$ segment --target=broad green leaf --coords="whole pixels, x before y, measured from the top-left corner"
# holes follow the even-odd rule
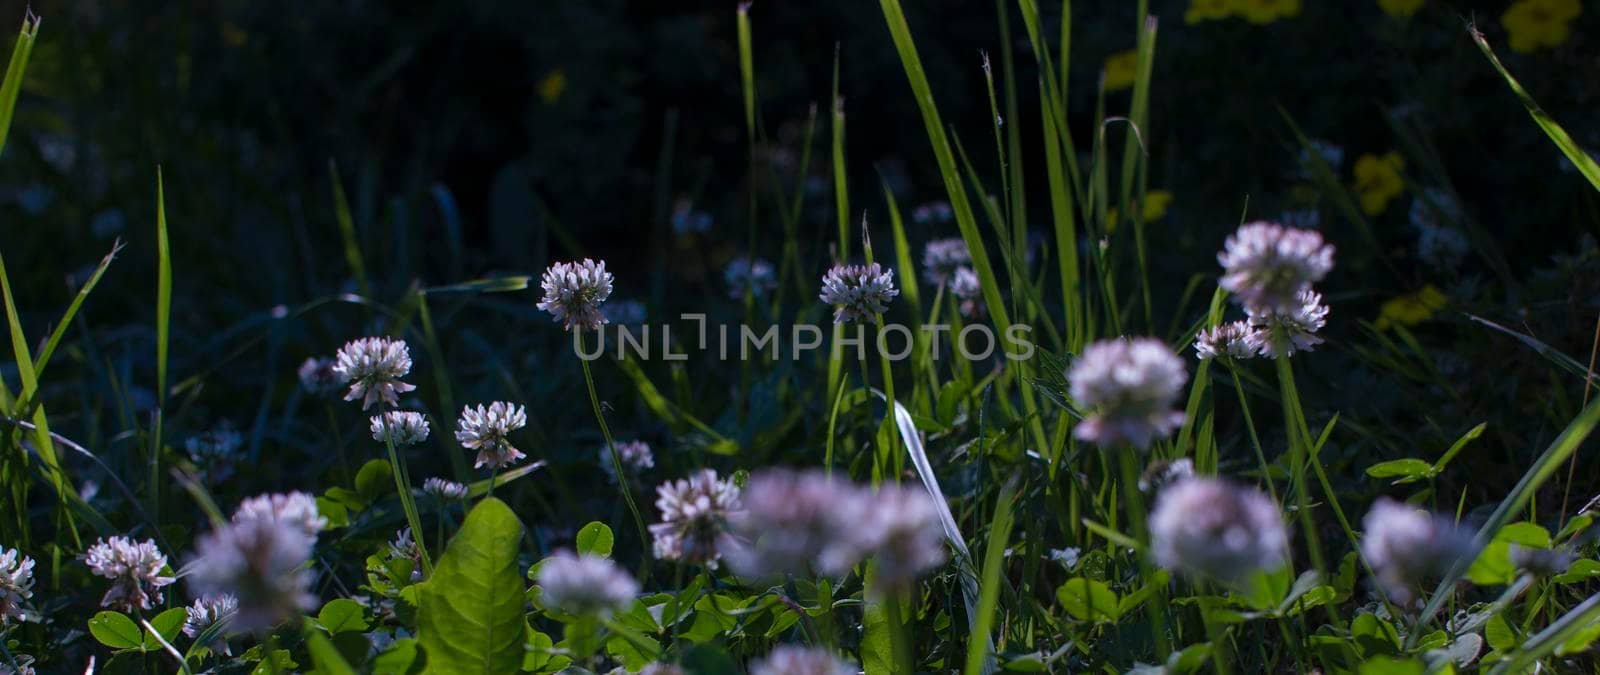
[[[169,643],[177,637],[187,617],[187,612],[182,606],[165,610],[149,621],[150,625],[160,635],[160,641],[146,629],[142,636],[143,650],[148,651],[157,651],[162,649],[161,640],[165,640]]]
[[[605,524],[597,521],[588,523],[578,533],[576,539],[576,546],[579,553],[605,557],[610,557],[614,543],[614,535],[611,529]]]
[[[516,567],[516,558],[524,527],[504,502],[487,497],[472,510],[436,567],[433,576],[422,584],[418,622],[418,638],[428,656],[431,672],[445,674],[462,673],[485,674],[518,672],[524,657],[523,597],[525,588]]]
[[[389,648],[375,657],[372,662],[373,675],[411,675],[422,672],[426,659],[419,647],[417,640],[408,638],[395,641]]]
[[[1573,562],[1566,572],[1552,577],[1552,581],[1563,584],[1575,583],[1591,579],[1600,576],[1600,562],[1592,559],[1578,559]]]
[[[98,613],[87,622],[90,632],[101,644],[116,649],[134,649],[141,648],[143,637],[141,628],[133,619],[121,613],[109,611],[103,611]]]
[[[391,477],[391,468],[388,462],[382,459],[372,459],[367,462],[358,470],[355,480],[356,492],[369,503],[378,499],[393,489],[394,483]]]
[[[356,672],[344,658],[328,637],[313,629],[306,632],[307,641],[306,645],[318,673],[329,675],[355,675]]]
[[[1080,620],[1096,622],[1114,622],[1118,619],[1119,603],[1118,596],[1103,583],[1081,577],[1068,580],[1057,589],[1057,600],[1069,614]]]
[[[1359,668],[1359,675],[1421,675],[1426,672],[1426,666],[1422,662],[1412,659],[1406,659],[1384,656],[1380,656],[1363,662]]]
[[[604,645],[606,653],[623,664],[624,668],[631,672],[637,671],[652,662],[660,650],[659,645],[649,637],[637,636],[634,637],[656,647],[654,652],[647,652],[630,640],[619,634],[612,634]]]
[[[360,632],[368,629],[368,623],[364,616],[364,608],[356,601],[345,598],[341,598],[330,601],[322,607],[318,615],[318,623],[331,634],[338,634],[346,632]]]
[[[1366,475],[1377,478],[1384,478],[1399,477],[1394,483],[1399,484],[1413,482],[1429,477],[1433,469],[1433,465],[1420,459],[1412,458],[1406,458],[1379,463],[1366,468]]]
[[[680,660],[680,665],[687,674],[694,675],[737,675],[742,672],[735,661],[722,648],[711,645],[697,645],[684,653]]]
[[[1371,613],[1362,613],[1351,622],[1351,634],[1361,651],[1368,656],[1390,654],[1396,653],[1400,646],[1400,639],[1397,629],[1389,622]]]
[[[1484,636],[1491,647],[1498,651],[1506,651],[1512,649],[1519,643],[1520,639],[1517,633],[1502,614],[1495,614],[1489,618],[1485,625]]]
[[[1547,530],[1533,523],[1520,522],[1506,525],[1483,550],[1468,569],[1467,576],[1473,583],[1480,585],[1506,585],[1515,580],[1517,572],[1510,558],[1510,547],[1514,544],[1531,548],[1548,549],[1552,543]]]

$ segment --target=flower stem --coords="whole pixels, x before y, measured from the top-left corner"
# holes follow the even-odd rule
[[[642,548],[648,552],[650,544],[648,532],[625,478],[627,474],[602,411],[588,361],[580,356],[580,361],[593,411],[606,442],[615,475],[619,477],[617,484],[619,491],[631,514],[637,528]],[[648,577],[650,555],[642,556],[645,572],[644,576]],[[579,333],[580,351],[587,352],[582,333]]]
[[[1129,527],[1135,538],[1144,549],[1148,550],[1149,544],[1146,520],[1147,516],[1143,498],[1138,486],[1139,478],[1136,451],[1131,448],[1121,448],[1112,451],[1120,460],[1124,499],[1128,512]],[[1146,605],[1160,661],[1164,663],[1172,648],[1167,633],[1166,588],[1161,588],[1152,594]],[[1153,583],[1156,577],[1147,555],[1139,555],[1140,571],[1145,583]]]
[[[911,640],[904,618],[901,614],[901,592],[891,591],[884,595],[883,604],[885,617],[890,633],[891,644],[895,666],[893,672],[897,675],[912,675],[915,671],[915,662],[912,655]]]
[[[1278,502],[1278,496],[1269,465],[1265,457],[1256,429],[1247,399],[1246,394],[1243,390],[1241,380],[1232,362],[1228,362],[1228,367],[1248,430],[1252,446],[1259,463],[1270,495],[1274,502]]]
[[[419,513],[416,507],[411,490],[409,475],[403,458],[397,450],[392,437],[385,433],[385,443],[399,497],[414,541],[418,547],[425,577],[431,577],[433,569],[430,557],[425,542],[425,537]]]

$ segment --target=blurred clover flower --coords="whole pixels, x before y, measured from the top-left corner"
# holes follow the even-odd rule
[[[314,538],[327,524],[327,519],[321,516],[314,497],[306,493],[297,491],[288,493],[264,494],[242,500],[231,519],[236,523],[254,520],[280,522],[296,528]]]
[[[959,310],[964,317],[975,318],[982,314],[985,308],[983,301],[980,282],[978,277],[972,269],[963,267],[957,270],[950,284],[951,293],[959,302]]]
[[[624,469],[634,474],[641,473],[646,469],[654,467],[654,461],[652,449],[648,443],[638,440],[614,444]],[[602,446],[598,451],[599,465],[611,481],[615,482],[617,478],[609,447]]]
[[[855,675],[858,670],[839,659],[829,650],[819,647],[805,647],[794,645],[782,645],[773,649],[767,656],[752,663],[749,670],[750,675]]]
[[[1308,288],[1298,295],[1299,305],[1288,311],[1250,312],[1249,324],[1254,329],[1246,338],[1258,354],[1267,358],[1292,357],[1296,351],[1311,351],[1325,340],[1316,335],[1326,324],[1326,318],[1330,310],[1322,301],[1322,295]]]
[[[857,560],[856,554],[835,532],[836,523],[830,516],[834,507],[855,498],[855,488],[849,481],[832,479],[821,471],[798,472],[782,469],[767,469],[752,473],[741,495],[742,509],[729,517],[734,537],[723,548],[731,568],[740,575],[761,578],[790,574],[805,575],[820,569],[850,568]]]
[[[657,488],[656,506],[662,513],[662,522],[649,526],[653,539],[654,555],[660,559],[703,565],[716,570],[721,554],[719,543],[727,530],[728,516],[739,508],[740,489],[729,479],[720,479],[714,470],[704,468],[685,479],[665,482]]]
[[[1104,87],[1107,92],[1131,88],[1135,82],[1137,74],[1137,50],[1128,50],[1113,54],[1106,59],[1103,67]]]
[[[962,238],[946,238],[930,241],[925,245],[923,257],[924,272],[923,276],[930,284],[943,285],[951,282],[960,269],[971,263],[970,251]]]
[[[912,210],[912,221],[920,225],[939,224],[951,222],[954,217],[954,212],[948,202],[938,201],[919,205]]]
[[[373,440],[381,442],[391,441],[397,445],[414,445],[427,440],[430,435],[430,428],[425,416],[418,412],[404,411],[389,411],[370,418],[370,430]]]
[[[403,341],[380,337],[368,337],[349,342],[339,350],[332,371],[339,379],[351,385],[344,399],[348,401],[362,400],[364,410],[380,400],[389,405],[397,405],[399,394],[413,391],[416,386],[399,381],[411,370],[412,362],[407,344]]]
[[[865,265],[836,265],[825,274],[819,298],[825,303],[836,306],[835,323],[848,323],[870,319],[887,310],[887,304],[900,292],[894,287],[893,274],[876,263]]]
[[[114,536],[108,539],[100,539],[86,551],[82,559],[95,575],[113,580],[113,586],[102,596],[101,605],[129,613],[151,609],[160,603],[160,589],[174,582],[176,578],[161,575],[167,565],[167,557],[161,553],[152,539],[138,542],[124,536]]]
[[[557,263],[547,269],[540,282],[545,295],[536,307],[551,313],[556,321],[562,321],[566,330],[581,329],[597,329],[608,322],[599,308],[611,294],[614,276],[605,270],[605,261],[597,262],[586,258],[582,262]]]
[[[1352,189],[1356,192],[1363,212],[1369,216],[1376,216],[1384,212],[1392,200],[1404,192],[1404,179],[1401,173],[1405,165],[1404,160],[1397,152],[1389,152],[1381,156],[1370,154],[1363,154],[1357,159],[1353,169],[1355,181]]]
[[[1510,46],[1516,52],[1531,53],[1543,48],[1553,48],[1564,44],[1570,37],[1570,23],[1583,12],[1579,0],[1517,0],[1502,14],[1501,21],[1508,33]]]
[[[1256,356],[1255,331],[1247,321],[1240,320],[1225,323],[1202,330],[1196,335],[1194,346],[1197,358],[1201,360],[1209,360],[1219,357],[1226,357],[1236,359],[1248,359]]]
[[[1515,569],[1540,577],[1549,577],[1565,573],[1577,558],[1576,554],[1569,550],[1561,549],[1547,549],[1525,546],[1513,543],[1509,547],[1509,559]]]
[[[192,604],[185,608],[186,617],[181,630],[186,637],[197,638],[210,627],[222,623],[225,627],[239,607],[237,597],[224,593],[195,599]],[[217,651],[224,655],[231,655],[231,650],[226,640],[221,640]]]
[[[208,483],[215,483],[225,479],[232,475],[235,455],[242,443],[242,436],[225,421],[217,427],[185,439],[185,449],[191,460],[200,467],[203,476]]]
[[[1138,486],[1141,492],[1150,493],[1159,493],[1166,487],[1195,475],[1194,466],[1192,459],[1185,457],[1172,460],[1157,460],[1150,463],[1140,477]]]
[[[262,495],[243,502],[228,524],[199,538],[188,578],[193,593],[201,598],[231,594],[238,603],[229,628],[240,632],[257,632],[266,630],[299,612],[308,611],[316,606],[318,598],[309,591],[314,575],[306,566],[316,542],[316,532],[326,523],[315,510],[315,501],[303,493],[293,493],[286,495]]]
[[[1402,605],[1409,604],[1414,596],[1414,588],[1428,577],[1443,574],[1458,560],[1472,552],[1472,536],[1444,517],[1434,515],[1383,496],[1371,508],[1363,520],[1364,537],[1361,543],[1361,553],[1375,573],[1377,580],[1391,598]]]
[[[1426,0],[1378,0],[1379,7],[1386,13],[1394,17],[1403,19],[1411,17],[1426,4]]]
[[[33,573],[36,561],[24,555],[17,549],[0,548],[0,627],[4,627],[14,620],[20,622],[30,620],[30,616],[23,608],[25,604],[33,595],[32,588],[34,584]]]
[[[1253,313],[1288,312],[1297,310],[1304,304],[1301,295],[1332,269],[1334,248],[1325,242],[1319,232],[1285,227],[1276,223],[1262,221],[1245,224],[1226,239],[1223,251],[1218,254],[1218,260],[1225,271],[1218,284],[1230,292],[1246,310]]]
[[[526,425],[526,407],[505,402],[494,402],[486,407],[481,404],[474,408],[470,406],[463,407],[455,437],[465,448],[479,450],[473,467],[480,468],[487,466],[498,470],[515,463],[527,456],[511,444],[508,437],[509,433]]]
[[[831,510],[835,535],[843,538],[859,557],[872,556],[876,563],[876,578],[883,589],[904,591],[923,573],[944,564],[947,555],[937,507],[926,489],[919,484],[904,487],[885,483],[875,493],[857,492],[853,498],[836,503]],[[840,575],[848,570],[848,566],[832,565],[826,572]]]
[[[468,494],[468,489],[466,485],[437,477],[430,477],[424,481],[423,489],[425,493],[440,499],[450,499],[455,500],[464,499]]]
[[[1154,439],[1166,436],[1183,423],[1184,413],[1173,409],[1187,378],[1182,360],[1160,341],[1152,338],[1120,338],[1091,343],[1074,362],[1067,373],[1070,397],[1084,410],[1086,417],[1074,430],[1075,437],[1104,447],[1126,445],[1144,450]]]
[[[1374,325],[1380,330],[1386,330],[1394,325],[1413,326],[1431,319],[1436,312],[1448,305],[1449,299],[1436,287],[1430,284],[1415,292],[1389,299],[1381,305],[1379,316]]]
[[[542,591],[541,599],[545,604],[571,614],[582,615],[598,614],[603,615],[624,611],[631,605],[639,591],[639,583],[607,558],[586,554],[575,555],[568,551],[557,551],[540,565],[535,581]]]
[[[1208,579],[1236,585],[1255,573],[1275,571],[1288,561],[1288,541],[1278,504],[1261,492],[1218,478],[1191,477],[1178,480],[1159,492],[1156,507],[1150,517],[1151,544],[1157,564],[1165,568]]]
[[[323,395],[334,392],[341,383],[341,376],[335,372],[336,359],[311,357],[306,359],[297,370],[297,376],[303,389],[310,394]]]
[[[754,297],[761,297],[775,288],[778,283],[775,271],[771,263],[764,259],[741,256],[730,261],[724,271],[724,278],[730,298],[737,300],[742,299],[748,290]]]

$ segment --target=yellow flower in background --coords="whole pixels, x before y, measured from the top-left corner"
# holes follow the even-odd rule
[[[563,69],[557,68],[549,73],[537,86],[538,94],[542,101],[547,105],[553,104],[558,101],[564,92],[567,84],[567,79]]]
[[[1191,0],[1185,13],[1185,23],[1192,25],[1204,21],[1226,19],[1234,14],[1233,0]]]
[[[1510,46],[1515,52],[1530,53],[1543,48],[1554,48],[1566,42],[1570,35],[1570,22],[1582,13],[1579,0],[1517,0],[1502,16],[1501,20],[1510,37]]]
[[[1106,59],[1104,66],[1105,87],[1106,91],[1116,91],[1129,88],[1135,83],[1137,69],[1137,54],[1134,49],[1114,54]]]
[[[1234,7],[1234,11],[1252,23],[1260,25],[1271,23],[1281,18],[1293,17],[1299,15],[1301,8],[1301,0],[1232,0]]]
[[[1404,192],[1404,180],[1400,172],[1404,167],[1404,159],[1396,152],[1390,152],[1380,157],[1372,154],[1365,154],[1358,158],[1354,167],[1355,182],[1353,189],[1358,195],[1362,209],[1368,216],[1376,216],[1385,211],[1390,202]]]
[[[1448,298],[1438,289],[1430,284],[1416,292],[1390,299],[1382,304],[1379,317],[1374,325],[1380,330],[1386,330],[1393,325],[1414,326],[1432,318],[1435,312],[1447,306]]]
[[[1173,201],[1173,196],[1168,190],[1152,190],[1146,193],[1143,211],[1143,222],[1151,223],[1162,219]],[[1110,207],[1107,211],[1108,232],[1115,232],[1119,218],[1119,210],[1115,207]]]
[[[224,21],[221,28],[221,34],[224,44],[230,47],[236,48],[245,46],[249,40],[249,34],[239,26],[231,21]]]
[[[1426,0],[1378,0],[1378,4],[1383,11],[1392,16],[1399,18],[1408,18],[1412,16],[1426,4]]]

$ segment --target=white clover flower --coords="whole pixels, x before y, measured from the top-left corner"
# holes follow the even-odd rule
[[[1414,596],[1414,588],[1428,578],[1443,574],[1456,562],[1472,552],[1472,535],[1445,518],[1428,513],[1412,506],[1384,497],[1375,502],[1363,520],[1364,535],[1361,545],[1361,553],[1376,574],[1377,580],[1394,600],[1401,604],[1408,604]]]
[[[197,539],[195,557],[188,566],[191,591],[200,598],[230,594],[236,598],[236,608],[228,627],[237,632],[257,632],[267,630],[293,615],[316,608],[317,598],[309,591],[315,574],[305,566],[315,545],[315,532],[307,529],[304,522],[270,516],[270,512],[245,513],[242,507],[229,524]],[[264,496],[258,500],[271,501]]]
[[[1121,338],[1090,343],[1067,372],[1070,396],[1086,411],[1086,417],[1075,427],[1076,438],[1105,446],[1129,445],[1141,449],[1147,448],[1152,440],[1168,435],[1183,423],[1183,412],[1174,409],[1187,377],[1182,360],[1160,341],[1152,338]]]
[[[635,474],[640,473],[647,469],[654,467],[654,462],[652,450],[649,444],[640,440],[615,443],[615,448],[625,471]],[[599,465],[608,478],[613,482],[617,480],[609,447],[602,446],[598,451]]]
[[[232,517],[232,521],[237,524],[245,521],[258,520],[277,522],[299,529],[314,539],[319,532],[327,526],[327,519],[321,516],[314,497],[306,493],[297,491],[288,493],[264,494],[242,500]]]
[[[160,552],[153,540],[138,542],[123,536],[115,536],[108,539],[100,539],[84,553],[83,560],[95,575],[113,580],[113,585],[102,598],[101,605],[129,613],[139,610],[149,610],[160,603],[160,589],[174,582],[175,578],[161,575],[167,565],[167,557]]]
[[[730,479],[720,479],[714,470],[704,468],[685,479],[665,482],[658,487],[656,505],[662,515],[662,522],[650,526],[654,555],[659,559],[701,564],[715,570],[722,555],[718,543],[727,529],[729,514],[739,508],[740,489]]]
[[[186,619],[181,630],[186,637],[195,638],[211,626],[227,619],[237,610],[238,600],[233,596],[225,593],[198,598],[186,610]]]
[[[312,357],[306,359],[297,370],[297,375],[303,389],[309,393],[320,395],[331,393],[337,389],[342,382],[341,376],[335,372],[336,359]]]
[[[1234,359],[1249,359],[1257,355],[1256,330],[1245,320],[1224,323],[1201,331],[1196,336],[1194,346],[1197,358],[1201,360],[1209,360],[1222,356]]]
[[[24,610],[24,605],[33,596],[32,589],[34,584],[33,573],[36,561],[24,555],[18,550],[0,547],[0,627],[6,626],[13,620],[20,622],[30,620],[31,615]]]
[[[333,369],[334,374],[342,381],[351,384],[344,401],[362,400],[364,410],[380,400],[389,405],[397,405],[399,394],[413,391],[416,386],[399,381],[411,370],[412,362],[407,344],[402,340],[393,340],[383,337],[369,337],[351,341],[338,351]]]
[[[1158,493],[1164,488],[1181,480],[1195,476],[1194,464],[1191,458],[1185,457],[1172,460],[1157,460],[1150,463],[1140,477],[1138,487],[1141,492],[1152,493]]]
[[[649,664],[639,671],[639,675],[685,675],[685,672],[680,665],[668,662],[661,662],[657,661]]]
[[[959,309],[963,316],[970,318],[974,318],[982,314],[984,310],[984,305],[979,278],[972,269],[965,267],[957,269],[950,283],[951,294],[959,301]]]
[[[731,298],[737,300],[742,299],[747,289],[757,298],[776,288],[778,283],[775,270],[771,263],[764,259],[741,256],[729,262],[724,271],[724,278]]]
[[[826,649],[818,647],[804,647],[793,645],[782,645],[772,650],[765,658],[755,661],[750,667],[750,675],[856,675],[857,670],[835,656]]]
[[[624,611],[631,605],[639,591],[639,583],[607,558],[586,554],[575,555],[567,551],[558,551],[542,563],[536,577],[536,582],[542,591],[542,602],[570,614],[607,614]]]
[[[858,492],[854,499],[841,500],[830,511],[835,536],[843,538],[855,551],[875,557],[877,578],[884,587],[903,589],[913,583],[919,575],[944,563],[948,554],[936,504],[925,488],[885,484],[875,493]],[[818,562],[826,573],[843,574],[854,564],[826,556]]]
[[[947,223],[954,218],[954,211],[947,202],[938,201],[922,204],[913,209],[912,218],[915,223],[923,225]]]
[[[370,430],[373,440],[383,442],[391,440],[395,445],[413,445],[426,441],[430,434],[430,427],[425,416],[418,412],[402,411],[388,411],[370,418]]]
[[[1157,564],[1165,568],[1203,578],[1229,583],[1240,583],[1256,572],[1275,570],[1287,563],[1289,554],[1287,535],[1278,505],[1260,491],[1215,478],[1192,477],[1179,480],[1160,491],[1155,508],[1148,520],[1152,547]]]
[[[825,274],[819,298],[825,303],[836,306],[835,323],[846,323],[871,319],[874,315],[886,311],[887,305],[899,292],[894,286],[892,271],[885,271],[880,265],[874,263],[869,265],[836,265]]]
[[[475,408],[470,406],[464,407],[459,420],[455,437],[465,448],[478,450],[474,467],[479,468],[486,466],[496,469],[503,468],[524,459],[526,455],[513,446],[508,437],[510,432],[524,427],[527,421],[525,407],[505,402],[494,402],[486,407],[480,404]]]
[[[424,481],[423,489],[425,493],[440,499],[460,500],[465,498],[469,493],[468,487],[460,483],[437,477],[430,477]]]
[[[949,238],[930,241],[926,244],[923,257],[924,277],[930,284],[943,285],[952,281],[960,270],[971,263],[971,256],[965,241],[960,238]]]
[[[729,517],[733,535],[722,543],[723,552],[733,570],[743,576],[763,578],[788,574],[805,575],[820,569],[848,569],[858,562],[862,553],[837,531],[837,520],[831,516],[834,509],[859,498],[859,489],[847,481],[832,479],[820,471],[797,472],[780,469],[769,469],[750,475],[740,496],[741,509]]]
[[[1327,305],[1323,304],[1321,294],[1308,289],[1299,295],[1299,304],[1291,310],[1283,312],[1252,313],[1248,321],[1254,329],[1246,338],[1261,356],[1274,359],[1291,357],[1298,351],[1311,351],[1325,341],[1315,334],[1326,325],[1326,319],[1330,311]]]
[[[1218,285],[1230,292],[1247,310],[1258,313],[1294,311],[1300,304],[1299,296],[1332,270],[1334,248],[1326,243],[1318,231],[1289,228],[1271,222],[1253,222],[1242,226],[1226,240],[1224,249],[1217,257],[1225,272]]]
[[[544,274],[540,283],[545,295],[536,307],[551,313],[556,321],[562,321],[566,330],[581,329],[597,329],[608,321],[600,311],[600,307],[612,292],[613,275],[605,271],[605,261],[596,263],[588,258],[580,262],[553,264]]]
[[[422,581],[421,558],[421,551],[413,535],[411,528],[406,527],[396,532],[395,538],[388,543],[387,559],[407,560],[413,563],[410,579],[414,582]]]

